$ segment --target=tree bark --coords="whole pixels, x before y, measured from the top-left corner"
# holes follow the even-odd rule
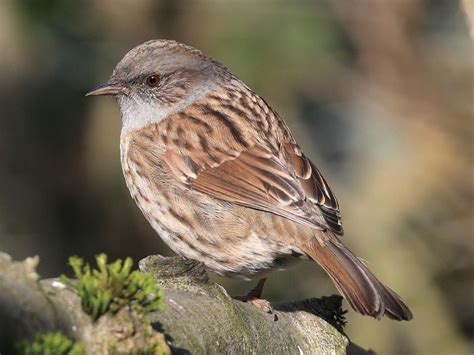
[[[164,348],[170,347],[173,354],[344,354],[367,354],[370,353],[349,342],[347,338],[332,325],[339,325],[341,296],[335,296],[273,305],[274,314],[265,313],[255,306],[232,299],[221,286],[210,282],[202,264],[179,258],[167,258],[159,256],[150,256],[140,262],[140,271],[152,273],[165,293],[166,311],[149,314],[155,330],[153,334],[145,334],[142,316],[129,309],[123,309],[114,315],[106,314],[95,322],[83,312],[78,295],[54,278],[41,281],[35,270],[39,257],[29,258],[21,262],[15,262],[6,254],[0,254],[0,353],[12,354],[15,342],[24,339],[32,339],[34,334],[52,331],[60,331],[84,345],[88,354],[133,353],[145,348],[151,337],[157,343],[163,343]]]

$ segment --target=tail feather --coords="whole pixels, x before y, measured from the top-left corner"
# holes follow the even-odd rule
[[[381,284],[382,288],[383,297],[385,301],[385,313],[388,317],[392,319],[401,321],[402,320],[409,320],[413,318],[413,314],[408,307],[400,297],[395,292],[385,285]]]
[[[305,252],[324,269],[330,276],[339,292],[344,296],[353,309],[362,314],[371,316],[378,319],[385,315],[392,319],[399,320],[410,320],[413,316],[411,312],[402,299],[392,290],[381,283],[358,258],[351,253],[345,246],[340,243],[329,241],[325,246],[313,245]]]

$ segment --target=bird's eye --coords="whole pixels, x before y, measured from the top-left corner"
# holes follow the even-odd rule
[[[148,85],[150,87],[156,87],[158,85],[159,81],[159,76],[155,74],[153,75],[151,75],[146,78],[146,85]]]

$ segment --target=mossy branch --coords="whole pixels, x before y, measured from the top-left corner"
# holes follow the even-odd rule
[[[56,279],[40,281],[35,269],[38,260],[34,258],[21,262],[14,262],[5,254],[0,254],[0,324],[9,324],[6,332],[0,332],[0,353],[14,353],[14,346],[20,339],[29,339],[31,343],[37,333],[60,332],[83,346],[87,354],[111,354],[118,353],[141,354],[165,354],[171,351],[178,354],[263,353],[344,354],[367,354],[363,350],[348,342],[347,338],[321,317],[325,316],[329,320],[340,320],[339,306],[331,310],[338,298],[315,299],[273,305],[278,321],[255,307],[232,299],[223,288],[209,281],[202,265],[186,260],[156,256],[148,257],[140,262],[140,270],[148,275],[133,270],[130,261],[108,264],[104,255],[97,258],[98,267],[96,272],[76,258],[70,260],[78,281],[62,278],[62,283]],[[156,312],[163,297],[157,288],[164,290],[165,312]],[[92,290],[106,285],[107,292],[96,293]],[[156,301],[149,300],[150,293],[154,296]],[[125,298],[133,301],[124,305]],[[123,287],[115,287],[117,282]]]

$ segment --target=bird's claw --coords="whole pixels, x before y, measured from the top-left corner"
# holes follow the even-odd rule
[[[273,315],[275,321],[278,319],[276,314],[273,311],[273,310],[272,306],[270,302],[264,299],[254,297],[244,296],[235,296],[234,299],[250,304],[258,308],[264,312]]]

